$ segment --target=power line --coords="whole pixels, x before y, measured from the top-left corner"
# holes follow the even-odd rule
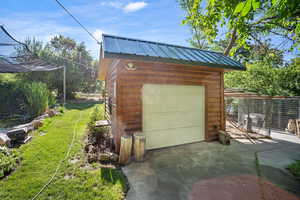
[[[97,39],[84,25],[73,15],[72,14],[69,10],[65,7],[64,6],[59,0],[53,0],[62,8],[76,21],[89,35],[90,35],[100,46],[101,42],[97,40]]]

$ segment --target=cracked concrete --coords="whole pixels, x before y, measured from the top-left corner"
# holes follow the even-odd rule
[[[289,164],[296,159],[300,159],[300,144],[285,141],[275,140],[263,140],[255,144],[249,143],[247,140],[232,141],[232,145],[225,146],[213,141],[209,143],[203,142],[150,151],[147,154],[145,162],[139,163],[132,163],[122,169],[128,178],[130,187],[126,200],[180,200],[187,199],[191,200],[202,199],[221,199],[226,200],[239,199],[299,199],[300,195],[300,182],[293,177],[285,168]],[[254,153],[257,152],[259,163],[259,170],[261,177],[256,176],[258,175]]]

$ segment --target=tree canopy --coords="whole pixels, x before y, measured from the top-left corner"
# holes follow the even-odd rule
[[[25,42],[31,51],[35,54],[40,58],[61,65],[66,66],[67,98],[71,98],[74,94],[75,91],[79,91],[90,92],[95,90],[97,85],[96,77],[98,65],[98,61],[94,60],[90,54],[87,50],[84,43],[78,43],[74,40],[70,38],[60,35],[52,38],[48,43],[44,44],[41,42],[34,39],[27,39]],[[57,70],[50,72],[35,72],[19,74],[20,78],[27,80],[47,83],[49,88],[58,91],[58,95],[62,95],[63,91],[63,74],[61,70]],[[26,49],[19,49],[21,55],[22,51],[26,51]]]
[[[240,88],[249,91],[267,95],[276,96],[274,95],[285,96],[300,96],[300,57],[292,60],[292,62],[289,66],[280,68],[273,68],[272,66],[260,63],[252,64],[247,64],[247,71],[242,72],[238,71],[230,72],[225,74],[225,87],[230,88]]]
[[[289,1],[285,0],[231,0],[209,0],[205,1],[201,0],[179,0],[180,5],[186,10],[186,17],[183,21],[184,24],[189,24],[195,37],[202,38],[198,35],[204,35],[206,40],[211,43],[222,36],[222,32],[225,31],[226,37],[226,47],[223,51],[224,55],[234,54],[238,49],[242,48],[249,49],[251,45],[255,44],[260,46],[262,48],[266,48],[266,41],[272,38],[280,39],[281,41],[278,46],[284,46],[288,50],[292,50],[299,47],[300,39],[300,0],[294,0]]]

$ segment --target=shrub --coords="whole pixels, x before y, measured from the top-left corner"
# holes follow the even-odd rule
[[[96,121],[103,120],[104,120],[104,112],[102,108],[103,107],[100,107],[99,105],[95,107],[90,117],[89,124],[88,122],[88,127],[90,131],[95,128],[95,125]]]
[[[7,175],[13,170],[16,168],[19,163],[21,159],[17,151],[13,150],[9,150],[8,148],[4,147],[0,147],[0,178],[2,178]]]
[[[8,81],[0,81],[0,103],[1,101],[0,108],[0,118],[5,118],[18,114],[20,115],[24,113],[24,107],[22,106],[24,103],[24,98],[22,90],[20,86],[21,85],[16,82]]]
[[[101,106],[96,106],[93,111],[90,117],[89,124],[88,122],[89,135],[97,141],[97,140],[101,139],[104,135],[104,133],[108,132],[108,127],[96,127],[96,121],[102,120],[106,119],[104,118],[104,114],[103,107]]]
[[[291,172],[293,174],[297,177],[300,178],[300,160],[299,160],[295,161],[295,162],[291,164],[287,167]]]
[[[56,99],[54,94],[48,90],[46,84],[41,83],[37,82],[28,83],[19,81],[0,81],[0,103],[1,101],[0,108],[0,119],[5,119],[13,117],[17,115],[24,116],[24,114],[28,114],[31,118],[41,114],[49,107],[53,107],[56,103]]]
[[[25,98],[25,107],[27,111],[32,117],[37,116],[41,114],[46,111],[49,107],[49,98],[50,100],[51,98],[50,103],[54,103],[54,101],[52,95],[48,89],[47,88],[46,84],[38,82],[34,82],[32,83],[28,83],[24,85],[23,90]]]

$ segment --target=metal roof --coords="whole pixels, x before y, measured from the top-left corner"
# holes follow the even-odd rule
[[[103,57],[106,58],[117,58],[143,60],[163,62],[169,62],[183,64],[201,65],[206,66],[223,68],[227,69],[244,70],[246,69],[242,64],[220,53],[216,52],[203,50],[195,48],[186,47],[175,45],[161,43],[128,38],[103,34],[103,45],[102,43]]]

